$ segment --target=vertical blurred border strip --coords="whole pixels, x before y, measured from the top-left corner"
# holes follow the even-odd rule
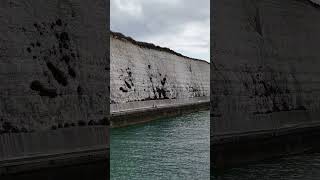
[[[2,0],[0,4],[0,101],[0,176],[23,173],[32,172],[48,168],[61,168],[65,170],[67,166],[94,164],[103,162],[103,167],[99,165],[99,172],[109,180],[110,154],[109,142],[110,88],[109,34],[110,26],[110,0],[48,0],[20,1]],[[54,172],[53,176],[62,175],[66,177],[66,173]],[[93,178],[97,174],[90,171],[89,176]],[[75,174],[80,176],[84,173],[80,171]]]
[[[107,51],[106,57],[107,65],[106,69],[107,77],[107,92],[106,96],[107,102],[107,113],[108,126],[109,124],[110,125],[110,116],[111,112],[110,107],[110,40],[108,40],[107,43]],[[106,2],[106,9],[108,12],[106,13],[107,17],[106,28],[107,32],[107,38],[110,39],[110,0],[105,0]],[[110,132],[110,126],[109,127],[108,136],[108,158],[109,156],[108,161],[107,163],[108,165],[107,175],[106,173],[107,178],[105,179],[110,179],[110,137],[111,139]]]
[[[212,149],[212,145],[213,129],[214,123],[212,120],[212,110],[213,112],[212,106],[213,98],[212,94],[212,90],[213,82],[212,84],[213,76],[213,66],[214,62],[213,53],[213,49],[215,45],[214,42],[213,32],[214,28],[214,13],[213,15],[214,8],[214,4],[216,0],[212,0],[214,1],[210,1],[210,175],[211,179],[214,175],[213,166],[212,152],[213,153]]]

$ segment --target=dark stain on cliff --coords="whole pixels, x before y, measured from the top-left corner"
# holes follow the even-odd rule
[[[12,128],[14,128],[12,124],[9,122],[5,122],[2,124],[2,129],[3,127],[4,131],[10,132]]]
[[[35,91],[38,91],[39,95],[42,96],[46,96],[50,98],[55,98],[57,95],[56,89],[52,89],[46,88],[40,83],[41,82],[36,80],[34,81],[30,84],[30,88]]]
[[[168,99],[167,95],[166,97],[166,92],[164,88],[160,88],[156,87],[156,88],[158,95],[159,99]]]
[[[79,96],[83,95],[83,90],[81,86],[80,85],[77,87],[77,91],[78,95],[81,95]]]
[[[297,95],[295,105],[292,98],[293,94],[290,94],[291,91],[288,88],[286,84],[288,84],[288,78],[281,73],[278,73],[270,67],[264,67],[264,71],[261,67],[257,69],[253,68],[246,67],[244,71],[243,71],[245,75],[242,79],[242,83],[244,87],[249,93],[249,98],[254,98],[255,102],[256,112],[253,112],[253,114],[267,114],[275,112],[287,111],[300,110],[306,110],[305,106],[301,106],[302,102],[300,98],[300,94]],[[296,88],[296,92],[300,92],[301,88],[299,82],[295,79],[294,74],[294,69],[292,73],[293,75],[294,83],[298,84]]]
[[[63,128],[63,126],[60,122],[58,125],[58,128]]]
[[[9,122],[4,122],[4,124],[2,126],[4,130],[4,133],[20,133],[21,131],[19,128],[13,125]]]
[[[69,36],[67,32],[62,32],[59,37],[60,41],[65,42],[69,41],[69,39],[70,41]]]
[[[69,45],[65,43],[64,45],[63,43],[63,48],[65,49],[69,49]]]
[[[130,68],[125,69],[127,70],[127,74],[130,76],[128,77],[132,77],[132,73]]]
[[[74,69],[72,67],[68,66],[68,71],[69,75],[73,78],[76,78],[76,73]]]
[[[65,75],[61,70],[54,66],[51,62],[48,62],[46,63],[49,70],[50,70],[54,77],[56,81],[60,84],[64,86],[66,86],[68,83],[67,79]]]
[[[56,21],[56,25],[61,26],[62,26],[62,20],[61,19],[57,19]]]
[[[131,89],[131,85],[126,81],[124,81],[126,85],[129,89]]]
[[[127,91],[128,93],[128,90],[123,88],[124,87],[120,87],[119,90],[121,90],[121,91],[126,93]]]
[[[67,64],[69,64],[70,60],[70,57],[68,55],[64,55],[61,59],[63,61]]]
[[[89,126],[97,125],[97,124],[94,120],[90,120],[88,123]]]
[[[161,81],[162,86],[164,86],[166,82],[166,77],[164,77]]]
[[[99,120],[98,123],[98,124],[102,125],[106,125],[109,126],[110,124],[110,119],[106,117],[104,118]]]
[[[65,124],[64,122],[64,128],[69,128],[71,125],[70,124],[66,122]]]
[[[78,122],[78,126],[86,126],[86,122],[82,120],[79,120]]]
[[[190,64],[189,67],[189,72],[192,72],[192,68]]]
[[[296,108],[295,109],[295,110],[299,110],[306,111],[307,110],[305,106],[301,105]]]

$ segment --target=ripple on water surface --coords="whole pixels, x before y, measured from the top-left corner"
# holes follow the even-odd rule
[[[210,146],[209,143],[209,110],[199,112],[172,118],[167,118],[154,121],[147,123],[121,128],[116,128],[111,130],[111,162],[110,167],[112,180],[129,179],[133,180],[152,179],[209,179],[210,170],[209,163]]]

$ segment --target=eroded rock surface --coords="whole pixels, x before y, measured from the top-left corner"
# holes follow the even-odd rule
[[[121,104],[130,102],[147,101],[167,99],[184,99],[209,96],[209,76],[210,67],[208,62],[201,60],[188,58],[169,49],[142,42],[138,42],[130,38],[118,33],[112,33],[110,39],[111,83],[110,81],[111,93],[111,104]]]
[[[214,41],[217,46],[213,46],[213,53],[214,61],[211,65],[212,80],[211,93],[212,110],[211,117],[214,133],[221,134],[239,132],[246,132],[275,129],[319,121],[320,111],[320,100],[319,88],[320,77],[319,73],[320,61],[319,45],[320,39],[320,10],[319,6],[306,0],[241,0],[237,1],[229,0],[214,1],[213,8],[214,17],[213,32]]]
[[[107,31],[105,10],[106,6],[104,1],[85,1],[51,0],[19,1],[3,0],[0,4],[0,118],[0,134],[15,132],[30,132],[79,126],[86,126],[104,123],[103,119],[109,111],[107,107],[108,73],[108,51],[107,45],[109,40],[106,35]],[[88,9],[94,9],[94,13],[87,13]]]

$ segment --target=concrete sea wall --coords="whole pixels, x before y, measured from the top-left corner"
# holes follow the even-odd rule
[[[189,58],[175,52],[169,49],[142,42],[138,42],[119,33],[111,33],[110,40],[110,63],[111,73],[110,85],[111,113],[116,114],[122,111],[128,112],[133,110],[142,111],[146,109],[158,109],[162,106],[174,105],[181,106],[204,101],[208,104],[209,100],[210,66],[206,61]],[[115,120],[110,123],[115,123]]]
[[[320,41],[320,6],[307,0],[240,0],[236,1],[230,0],[217,0],[212,4],[213,20],[213,45],[212,50],[213,58],[211,66],[211,105],[212,140],[217,144],[227,138],[236,137],[238,144],[239,137],[266,133],[276,139],[276,135],[292,130],[310,126],[315,128],[320,121],[320,76],[319,72],[320,62],[320,55],[318,46]],[[268,156],[267,147],[263,153],[259,153],[263,149],[257,149],[255,154],[257,159]],[[289,147],[282,152],[290,153]],[[215,161],[222,161],[220,160],[217,154]],[[291,140],[286,142],[297,143]],[[220,156],[227,157],[226,153]]]
[[[25,163],[37,159],[42,159],[49,155],[53,161],[54,157],[62,154],[98,151],[106,156],[108,140],[107,116],[109,112],[108,94],[109,70],[108,56],[109,40],[107,34],[108,30],[107,17],[109,11],[105,0],[86,0],[82,1],[68,0],[25,0],[19,1],[1,0],[0,5],[0,133],[0,175],[3,166],[10,172],[10,166],[19,164],[20,160]]]

